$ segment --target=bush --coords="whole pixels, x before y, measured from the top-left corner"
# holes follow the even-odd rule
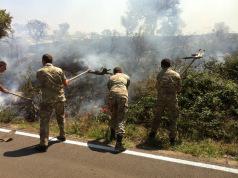
[[[237,112],[238,104],[238,85],[232,81],[226,80],[215,74],[212,75],[206,72],[201,73],[193,72],[183,81],[183,89],[181,94],[179,97],[179,103],[181,107],[181,116],[179,120],[179,126],[180,132],[183,136],[188,137],[195,139],[214,138],[212,139],[230,141],[236,139],[237,141],[237,135],[234,133],[236,125],[238,122],[237,118],[238,114]]]
[[[144,124],[145,126],[149,126],[153,118],[153,109],[155,105],[156,101],[156,98],[152,96],[145,96],[132,103],[130,103],[127,114],[126,115],[127,119],[127,123],[134,124]]]
[[[179,96],[180,116],[178,122],[179,137],[194,140],[200,140],[207,139],[222,140],[228,142],[238,142],[238,86],[236,77],[238,73],[238,57],[236,55],[226,59],[225,63],[217,63],[215,60],[205,65],[205,71],[196,71],[190,70],[187,76],[182,82],[183,87],[180,95]],[[127,122],[130,124],[142,124],[149,129],[152,120],[154,116],[153,111],[156,101],[155,89],[153,88],[155,81],[155,75],[153,75],[147,80],[141,81],[136,84],[134,88],[132,102],[130,103],[127,115]],[[165,128],[168,126],[167,117],[162,117],[161,126]]]
[[[0,122],[5,123],[10,123],[13,119],[17,117],[17,113],[10,107],[5,107],[7,108],[1,108],[0,113]]]

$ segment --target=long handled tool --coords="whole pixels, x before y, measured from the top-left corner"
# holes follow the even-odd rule
[[[104,67],[102,68],[100,69],[102,70],[94,70],[96,71],[89,70],[88,73],[89,73],[97,75],[103,75],[107,74],[110,75],[114,75],[108,71],[112,70],[110,69],[108,69]]]
[[[10,91],[7,92],[7,93],[12,95],[17,96],[23,99],[27,100],[32,101],[32,99],[21,95]]]
[[[87,70],[69,79],[68,78],[68,82],[72,82],[71,81],[76,79],[82,75],[88,73],[89,69],[87,69]]]
[[[192,55],[192,56],[181,58],[184,59],[193,59],[189,64],[180,75],[183,76],[185,75],[187,71],[194,62],[198,59],[199,59],[203,58],[205,51],[206,50],[199,49],[199,51],[197,53],[193,54]]]
[[[17,130],[11,130],[11,131],[7,133],[0,137],[0,142],[8,142],[14,139],[13,138],[13,137],[16,131]]]

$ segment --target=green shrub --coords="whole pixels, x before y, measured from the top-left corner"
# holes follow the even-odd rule
[[[12,121],[16,116],[17,118],[17,112],[15,112],[15,110],[11,107],[2,107],[0,110],[0,122],[4,123],[8,123]]]
[[[179,121],[179,130],[181,134],[185,137],[189,137],[194,139],[198,139],[211,138],[218,140],[227,140],[225,141],[237,140],[237,135],[234,134],[235,130],[234,128],[238,122],[237,118],[238,118],[237,112],[238,104],[238,85],[232,81],[226,80],[215,74],[212,75],[206,72],[201,73],[193,72],[183,81],[183,87],[181,95],[179,97],[179,102],[181,109],[181,115]]]

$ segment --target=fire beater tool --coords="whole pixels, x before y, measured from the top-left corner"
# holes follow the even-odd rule
[[[10,91],[7,92],[7,93],[21,98],[27,100],[32,101],[32,99],[21,95]]]
[[[68,82],[72,82],[71,81],[76,79],[80,77],[80,76],[89,72],[90,70],[88,68],[87,70],[69,79],[68,78]]]
[[[13,137],[16,131],[17,130],[11,130],[10,132],[6,133],[2,136],[0,138],[0,142],[8,142],[14,139],[13,138]]]
[[[94,70],[96,71],[89,70],[88,73],[99,75],[103,75],[107,74],[110,75],[114,75],[110,72],[108,72],[112,69],[108,69],[103,67],[103,68],[100,69],[102,70]]]
[[[194,62],[198,59],[199,59],[203,58],[205,51],[206,50],[198,49],[200,50],[196,53],[191,55],[192,56],[181,58],[184,59],[193,59],[189,64],[184,70],[181,74],[181,76],[183,76]]]

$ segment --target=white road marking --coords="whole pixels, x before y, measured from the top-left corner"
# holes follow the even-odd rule
[[[151,154],[134,151],[128,150],[127,150],[122,153],[126,154],[131,155],[148,158],[165,161],[170,162],[187,165],[197,167],[210,169],[222,171],[231,173],[238,174],[238,169],[220,166],[209,164],[198,162],[190,161],[179,159],[162,156]],[[90,144],[82,142],[69,140],[67,140],[63,143],[81,146],[88,147],[105,150],[108,151],[114,151],[114,148],[112,147],[104,146],[100,145]],[[16,131],[16,135],[26,136],[28,137],[39,138],[39,135],[35,134],[28,133],[19,131]],[[12,130],[1,128],[0,127],[0,132],[4,132],[6,133],[11,131]],[[52,137],[48,138],[53,141],[57,140],[56,138]]]

